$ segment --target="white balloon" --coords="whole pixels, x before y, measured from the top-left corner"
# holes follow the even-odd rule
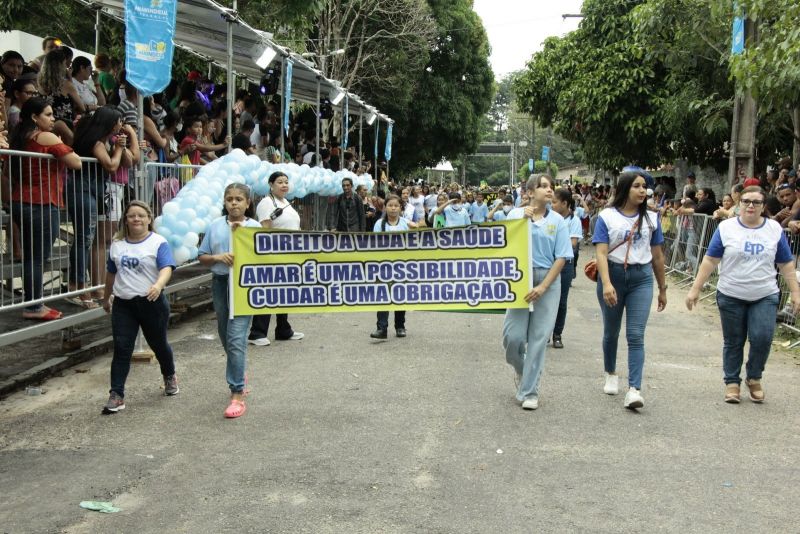
[[[162,207],[162,214],[177,215],[180,211],[180,205],[175,200],[168,202]],[[180,197],[180,192],[179,195]]]
[[[186,246],[182,246],[173,251],[173,256],[177,264],[178,265],[182,265],[190,260],[190,251]]]
[[[182,242],[185,247],[193,247],[197,246],[199,242],[199,238],[198,234],[192,231],[188,231],[185,235]]]

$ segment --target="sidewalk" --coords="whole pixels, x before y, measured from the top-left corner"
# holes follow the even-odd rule
[[[800,501],[800,409],[800,368],[795,355],[773,351],[764,378],[766,403],[723,404],[720,325],[716,310],[707,304],[691,314],[683,306],[684,293],[671,288],[666,312],[652,314],[647,334],[643,410],[635,414],[622,408],[623,397],[602,394],[601,322],[593,284],[580,274],[572,290],[563,350],[548,350],[539,410],[525,413],[513,399],[513,374],[500,348],[502,315],[409,312],[407,339],[370,340],[375,318],[369,313],[289,317],[306,339],[251,348],[248,373],[252,390],[244,418],[223,420],[227,396],[222,352],[211,313],[170,330],[182,392],[176,397],[163,397],[157,364],[135,366],[128,381],[127,410],[112,416],[99,415],[107,396],[110,355],[98,358],[45,383],[45,395],[14,394],[0,403],[0,483],[6,497],[0,501],[0,532],[137,533],[307,532],[312,533],[677,532],[729,532],[739,527],[755,533],[797,531],[796,507]],[[110,500],[123,511],[106,515],[79,509],[81,500]],[[626,377],[625,342],[621,339],[619,371]]]

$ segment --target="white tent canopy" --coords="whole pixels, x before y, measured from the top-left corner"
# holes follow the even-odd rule
[[[233,72],[238,76],[245,77],[254,83],[259,83],[263,73],[253,59],[254,50],[268,46],[277,52],[273,65],[279,64],[285,59],[293,61],[292,98],[301,102],[316,105],[318,84],[321,98],[326,98],[331,90],[340,88],[338,82],[327,78],[318,70],[300,55],[274,42],[270,34],[255,29],[242,20],[236,12],[211,0],[179,0],[174,41],[175,45],[207,59],[223,69],[227,69],[228,55],[228,21],[232,21],[233,45]],[[91,8],[100,8],[103,14],[124,22],[124,0],[75,0]],[[349,114],[363,113],[365,117],[375,112],[383,121],[389,122],[390,118],[367,104],[355,94],[349,93]],[[344,99],[336,107],[343,107]]]

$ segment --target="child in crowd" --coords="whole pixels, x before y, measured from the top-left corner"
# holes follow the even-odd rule
[[[227,356],[226,377],[231,394],[230,402],[224,413],[225,418],[237,418],[244,414],[246,409],[244,401],[247,346],[247,338],[251,322],[251,316],[238,316],[230,317],[229,302],[229,279],[233,258],[231,243],[232,232],[239,226],[261,228],[260,224],[252,218],[254,214],[250,201],[250,188],[244,184],[232,183],[224,190],[224,204],[223,215],[212,222],[201,243],[198,259],[200,263],[211,268],[212,274],[212,291],[214,307],[216,313],[219,337]]]
[[[492,210],[488,213],[488,219],[494,221],[501,221],[506,220],[508,214],[513,208],[514,201],[512,195],[506,195],[501,202],[494,206]]]
[[[477,224],[485,222],[488,218],[489,211],[488,207],[484,202],[484,197],[483,193],[479,192],[475,196],[475,201],[470,205],[469,212],[471,222]]]
[[[467,226],[471,224],[470,217],[467,209],[462,206],[460,193],[454,191],[448,194],[449,201],[443,206],[439,206],[434,210],[434,214],[443,213],[445,218],[445,227]]]
[[[394,195],[389,195],[386,200],[385,210],[382,218],[375,223],[373,230],[375,232],[390,232],[407,231],[409,228],[407,221],[401,215],[402,206],[400,197]],[[387,339],[389,311],[379,311],[377,314],[377,329],[369,337],[376,339]],[[406,337],[405,321],[406,311],[394,311],[394,324],[397,337]]]
[[[167,340],[167,329],[170,313],[170,307],[163,290],[171,277],[175,264],[170,247],[165,238],[152,231],[153,218],[149,205],[135,200],[130,202],[124,211],[119,232],[115,236],[109,251],[103,306],[106,312],[112,312],[112,331],[114,342],[114,353],[111,365],[111,387],[109,399],[103,409],[103,414],[112,414],[125,408],[124,389],[139,328],[159,362],[166,395],[171,397],[179,392],[172,349]]]

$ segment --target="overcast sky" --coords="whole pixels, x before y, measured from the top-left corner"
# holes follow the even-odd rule
[[[561,36],[577,28],[580,19],[570,18],[563,20],[561,15],[567,13],[579,14],[583,0],[474,0],[474,9],[482,19],[492,48],[491,63],[497,79],[509,73],[523,68],[534,52],[540,50],[543,42],[548,36]]]

